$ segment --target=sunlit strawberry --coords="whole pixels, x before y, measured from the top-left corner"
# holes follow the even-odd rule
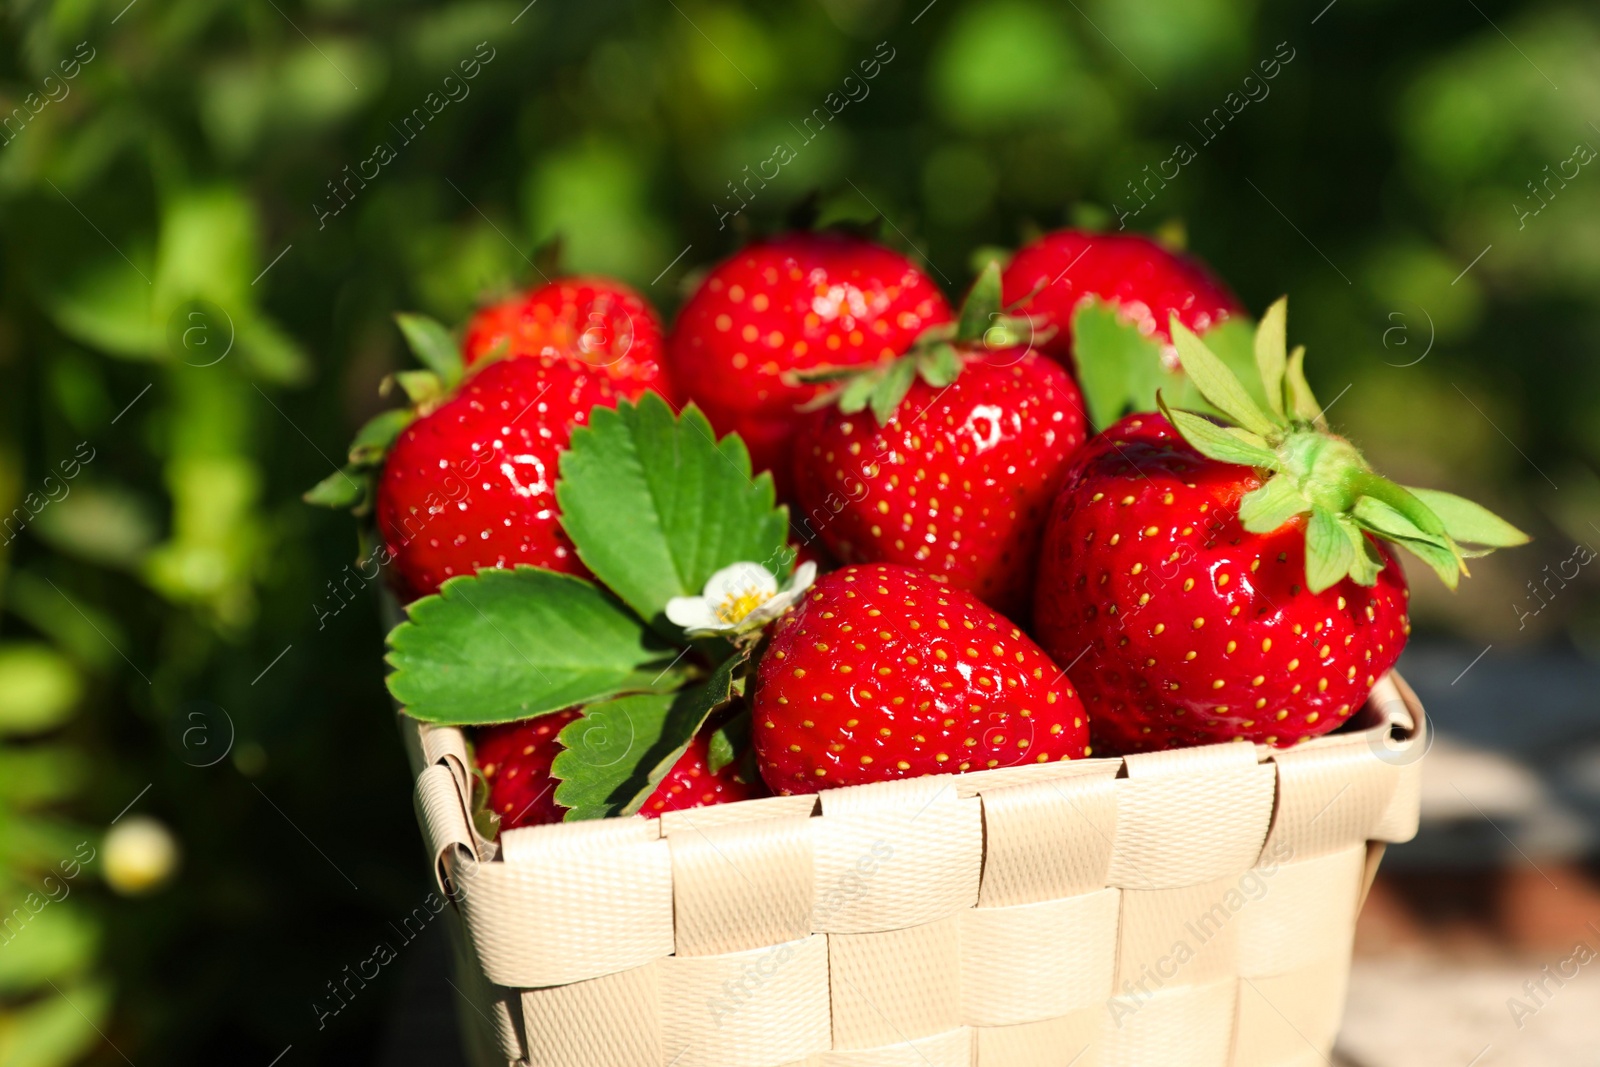
[[[883,377],[869,396],[845,386],[833,402],[807,415],[797,439],[793,467],[798,504],[792,523],[802,536],[818,539],[843,562],[895,562],[919,567],[978,597],[1001,612],[1025,617],[1032,590],[1034,565],[1045,519],[1073,451],[1084,441],[1086,426],[1079,389],[1064,368],[1022,344],[995,345],[957,338],[954,344],[932,340],[901,360],[913,366],[870,372]],[[963,313],[993,333],[987,312]],[[989,275],[998,311],[998,273]]]
[[[713,269],[682,309],[668,340],[671,374],[683,397],[699,404],[719,434],[739,433],[750,450],[754,470],[772,470],[783,494],[789,479],[789,452],[801,405],[816,396],[821,387],[793,380],[791,372],[823,366],[850,366],[890,359],[904,352],[925,327],[949,320],[950,308],[935,284],[903,256],[863,239],[837,232],[787,234],[750,244]]]
[[[1184,410],[1128,416],[1092,440],[1080,451],[1051,517],[1040,559],[1033,623],[1042,646],[1072,668],[1092,717],[1095,745],[1126,753],[1235,739],[1286,745],[1333,730],[1361,708],[1375,682],[1397,661],[1410,630],[1405,579],[1385,540],[1421,555],[1452,588],[1466,568],[1467,543],[1489,548],[1523,543],[1527,537],[1477,505],[1446,493],[1401,487],[1376,475],[1351,443],[1329,432],[1301,372],[1302,349],[1285,359],[1282,301],[1263,320],[1258,346],[1269,410],[1260,410],[1229,370],[1180,324],[1173,328],[1185,371],[1207,399],[1240,424],[1231,430]]]
[[[820,577],[799,606],[779,620],[759,664],[753,702],[753,742],[762,776],[775,791],[786,794],[885,780],[1078,758],[1088,754],[1086,713],[1069,678],[1021,629],[965,592],[944,586],[922,571],[893,564],[851,565]]]
[[[565,357],[534,356],[495,361],[467,378],[453,397],[408,424],[390,448],[377,484],[376,513],[378,527],[396,572],[401,593],[409,599],[433,593],[446,579],[486,568],[528,564],[579,575],[587,575],[559,521],[555,492],[559,455],[567,446],[572,425],[584,423],[594,405],[615,405],[616,390],[605,374]]]
[[[559,279],[480,310],[469,323],[463,342],[463,358],[469,366],[501,350],[506,356],[572,356],[604,372],[622,396],[633,398],[650,388],[671,399],[672,391],[664,365],[664,332],[658,315],[640,294],[620,281],[603,277],[581,276]]]

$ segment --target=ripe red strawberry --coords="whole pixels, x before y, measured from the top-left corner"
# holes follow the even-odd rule
[[[505,344],[507,356],[573,356],[603,371],[624,397],[635,398],[646,389],[653,389],[670,399],[672,395],[663,360],[664,346],[663,327],[657,314],[639,293],[619,281],[601,277],[575,277],[559,279],[478,311],[469,324],[463,342],[464,361],[470,366]]]
[[[528,564],[579,575],[588,575],[559,523],[555,492],[559,455],[568,443],[571,425],[585,422],[593,405],[615,405],[617,391],[603,374],[567,358],[530,357],[495,361],[468,377],[453,397],[402,430],[388,454],[376,490],[377,523],[398,575],[401,593],[409,598],[434,593],[445,579],[485,568]]]
[[[800,509],[793,521],[805,536],[818,535],[833,555],[845,562],[883,561],[916,566],[974,594],[999,611],[1025,617],[1039,542],[1050,504],[1064,477],[1069,456],[1085,438],[1085,419],[1078,387],[1062,367],[1024,347],[964,351],[955,380],[936,385],[919,376],[883,424],[871,410],[848,413],[834,404],[812,412],[803,423],[795,447],[794,479]]]
[[[716,267],[684,306],[667,342],[674,384],[704,411],[719,435],[738,432],[750,450],[754,470],[772,469],[782,492],[788,480],[790,442],[798,416],[795,408],[818,395],[819,386],[784,380],[790,372],[828,365],[848,366],[888,359],[905,352],[923,328],[949,320],[950,308],[935,284],[903,256],[858,237],[826,232],[791,234],[753,243]]]
[[[1283,746],[1333,730],[1362,706],[1374,682],[1395,663],[1409,634],[1406,582],[1397,562],[1377,538],[1392,538],[1422,556],[1451,586],[1465,569],[1461,541],[1493,546],[1519,543],[1526,537],[1476,505],[1448,494],[1400,487],[1375,475],[1351,444],[1327,432],[1301,372],[1302,348],[1288,361],[1283,356],[1283,306],[1280,301],[1263,321],[1256,346],[1273,411],[1264,413],[1203,343],[1181,326],[1174,328],[1185,371],[1209,401],[1242,424],[1233,432],[1185,411],[1128,416],[1089,442],[1080,453],[1054,508],[1041,552],[1034,618],[1040,644],[1073,667],[1092,717],[1094,742],[1124,753],[1241,738]]]
[[[562,821],[567,809],[554,801],[558,781],[550,774],[553,761],[563,749],[557,738],[563,728],[579,716],[581,710],[575,708],[522,721],[481,728],[474,733],[474,757],[489,786],[489,810],[500,817],[502,830]],[[768,795],[760,783],[745,782],[739,775],[736,762],[725,766],[715,773],[710,772],[709,730],[702,730],[642,806],[640,815],[652,819],[662,813]]]
[[[1314,595],[1306,587],[1304,517],[1294,518],[1267,534],[1249,534],[1239,520],[1239,501],[1264,483],[1252,467],[1214,462],[1190,447],[1160,414],[1129,415],[1090,442],[1076,465],[1071,488],[1057,500],[1040,562],[1034,629],[1054,656],[1082,663],[1076,670],[1094,720],[1094,741],[1122,753],[1215,742],[1235,737],[1284,745],[1334,729],[1362,704],[1372,685],[1397,660],[1409,630],[1406,583],[1397,563],[1387,559],[1372,589],[1347,578]]]
[[[1067,229],[1046,234],[1017,252],[1004,271],[1004,300],[1008,306],[1024,300],[1015,310],[1034,319],[1036,327],[1056,331],[1038,346],[1071,366],[1072,345],[1071,318],[1080,304],[1094,296],[1112,304],[1146,336],[1158,337],[1170,365],[1177,365],[1167,324],[1174,313],[1182,324],[1200,335],[1243,309],[1237,298],[1200,262],[1177,254],[1145,236],[1130,234],[1106,234]]]
[[[753,741],[762,776],[775,792],[788,794],[883,780],[1075,758],[1088,755],[1086,714],[1069,678],[1021,629],[965,592],[943,586],[922,571],[893,564],[851,565],[819,578],[803,602],[775,624],[770,644],[759,662],[753,700]]]

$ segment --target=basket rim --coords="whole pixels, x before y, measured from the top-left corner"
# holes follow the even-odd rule
[[[1178,774],[1213,766],[1218,758],[1243,763],[1234,753],[1243,742],[1227,742],[1124,756],[1097,757],[901,779],[821,790],[816,793],[768,796],[693,809],[695,823],[705,826],[770,818],[820,816],[827,796],[845,794],[886,797],[892,792],[918,791],[932,796],[948,788],[964,800],[997,789],[1039,781],[1094,777],[1125,778],[1138,771],[1140,762],[1157,755],[1170,765],[1162,774]],[[1273,763],[1285,754],[1367,747],[1375,758],[1401,765],[1421,758],[1429,748],[1430,725],[1418,697],[1397,670],[1392,669],[1376,681],[1363,708],[1336,731],[1284,748],[1253,743],[1254,765]],[[474,777],[468,754],[465,727],[426,723],[411,717],[396,703],[396,715],[417,780],[431,767],[443,764],[451,770],[464,813],[470,813]],[[579,842],[616,832],[615,827],[624,817],[536,825],[500,831],[495,839],[483,839],[473,830],[479,861],[503,859],[508,839],[518,844]],[[647,820],[650,837],[666,836],[661,817]],[[431,760],[424,754],[430,749],[445,753]],[[676,812],[663,813],[670,822]]]

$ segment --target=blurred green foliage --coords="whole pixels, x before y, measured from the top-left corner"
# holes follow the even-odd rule
[[[886,217],[885,238],[925,259],[953,293],[969,281],[969,251],[1131,203],[1129,185],[1187,141],[1198,156],[1154,195],[1137,225],[1183,232],[1257,311],[1283,291],[1330,413],[1396,475],[1475,495],[1540,535],[1546,547],[1487,559],[1453,602],[1417,582],[1423,621],[1498,641],[1569,640],[1600,646],[1596,622],[1572,596],[1519,631],[1514,605],[1541,565],[1600,535],[1600,171],[1550,178],[1580,145],[1600,145],[1600,12],[1554,1],[1433,7],[1350,0],[1324,10],[1223,1],[807,0],[791,3],[341,0],[13,0],[0,11],[0,516],[0,798],[0,908],[13,909],[129,804],[172,825],[186,853],[182,877],[162,894],[126,901],[103,889],[93,863],[0,949],[0,1064],[267,1062],[292,1043],[296,1062],[369,1062],[393,976],[319,1031],[309,1003],[424,892],[403,764],[380,681],[380,627],[373,609],[317,615],[355,546],[348,522],[303,508],[298,493],[330,472],[353,428],[377,409],[376,383],[404,360],[391,313],[409,307],[455,322],[480,300],[530,280],[532,248],[559,232],[571,267],[623,275],[670,313],[687,278],[817,187],[832,217]],[[1283,41],[1296,56],[1214,141],[1195,130]],[[797,153],[734,220],[719,227],[730,191],[783,142]],[[832,92],[857,96],[811,140],[799,127]],[[860,72],[883,41],[892,55],[861,92]],[[421,108],[427,123],[409,137],[398,125]],[[371,174],[379,143],[394,156]]]

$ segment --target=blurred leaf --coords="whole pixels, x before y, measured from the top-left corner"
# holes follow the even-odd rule
[[[646,284],[670,263],[677,249],[669,249],[664,230],[646,204],[648,180],[644,161],[638,152],[611,141],[597,140],[540,154],[525,184],[524,203],[533,237],[540,242],[558,233],[564,238],[566,260],[573,271],[611,274]]]
[[[202,77],[203,92],[197,94],[201,124],[223,157],[241,158],[275,136],[308,136],[345,119],[362,104],[362,87],[369,93],[382,92],[386,65],[382,53],[370,44],[352,39],[336,40],[325,37],[315,42],[307,41],[280,58],[259,56],[245,59],[231,58],[210,67]]]
[[[12,804],[25,807],[63,801],[79,790],[87,777],[90,762],[82,751],[62,745],[33,745],[25,747],[0,747],[0,798]]]
[[[68,350],[55,355],[49,362],[50,385],[55,401],[74,428],[80,432],[96,429],[108,422],[116,413],[98,367],[90,358],[74,350]]]
[[[66,987],[59,995],[50,995],[0,1016],[0,1062],[7,1067],[55,1067],[74,1062],[102,1039],[97,1027],[103,1023],[111,1009],[111,988],[103,983]]]
[[[689,70],[696,81],[717,105],[734,112],[754,109],[757,103],[752,97],[763,88],[770,92],[781,90],[781,80],[786,71],[778,59],[774,45],[761,25],[748,13],[726,4],[710,7],[688,2],[683,19],[674,18],[671,25],[690,57]]]
[[[62,590],[30,571],[22,570],[9,576],[9,609],[83,664],[93,669],[101,669],[121,661],[116,648],[126,646],[126,636],[117,621],[93,603],[67,599]]]
[[[161,351],[162,325],[152,320],[152,284],[139,274],[150,275],[148,258],[133,252],[135,266],[114,255],[84,262],[73,275],[57,278],[38,272],[31,279],[41,287],[40,297],[62,331],[84,343],[121,358],[155,359]]]
[[[288,385],[301,384],[309,379],[312,368],[311,361],[298,343],[271,320],[256,315],[246,315],[238,324],[237,347],[261,380]]]
[[[1423,358],[1436,338],[1453,338],[1472,328],[1480,318],[1482,302],[1480,290],[1470,273],[1461,278],[1461,266],[1439,250],[1417,241],[1401,239],[1383,243],[1369,258],[1363,275],[1375,306],[1384,312],[1381,339],[1385,362],[1401,366]]]
[[[33,814],[20,814],[5,808],[0,808],[0,869],[14,875],[21,871],[26,881],[41,872],[57,870],[60,863],[74,857],[89,838],[95,836],[81,827],[57,818]]]
[[[93,962],[100,935],[99,927],[79,905],[69,902],[80,880],[65,878],[60,868],[46,874],[26,892],[0,896],[0,914],[9,917],[13,923],[0,934],[0,996],[31,992],[51,980],[60,984],[88,969]],[[19,926],[15,922],[18,915],[28,917]],[[34,894],[31,906],[27,900],[28,892]]]
[[[1086,73],[1075,37],[1065,28],[1063,10],[1029,0],[1001,0],[962,8],[944,30],[930,67],[933,97],[942,112],[958,127],[974,132],[990,132],[1046,120],[1083,122],[1092,116],[1100,126],[1110,106],[1102,88]]]
[[[75,485],[68,496],[44,509],[35,520],[32,529],[37,536],[57,550],[100,565],[121,568],[136,568],[158,538],[160,531],[152,506],[147,499],[118,484],[81,483]]]
[[[13,643],[0,646],[0,734],[31,734],[54,728],[71,717],[83,695],[83,686],[77,671],[70,661],[46,645]]]
[[[173,195],[162,206],[158,267],[154,280],[158,308],[167,309],[192,298],[203,297],[215,302],[238,322],[251,307],[250,282],[260,268],[256,265],[258,252],[254,207],[242,189],[224,185],[185,189]]]
[[[1136,88],[1171,84],[1174,80],[1224,72],[1230,75],[1241,68],[1249,74],[1252,56],[1246,54],[1252,9],[1233,0],[1143,0],[1137,5],[1107,0],[1085,0],[1085,25],[1094,27],[1085,40],[1103,51],[1109,73]],[[1271,86],[1255,76],[1252,92],[1270,94]]]

